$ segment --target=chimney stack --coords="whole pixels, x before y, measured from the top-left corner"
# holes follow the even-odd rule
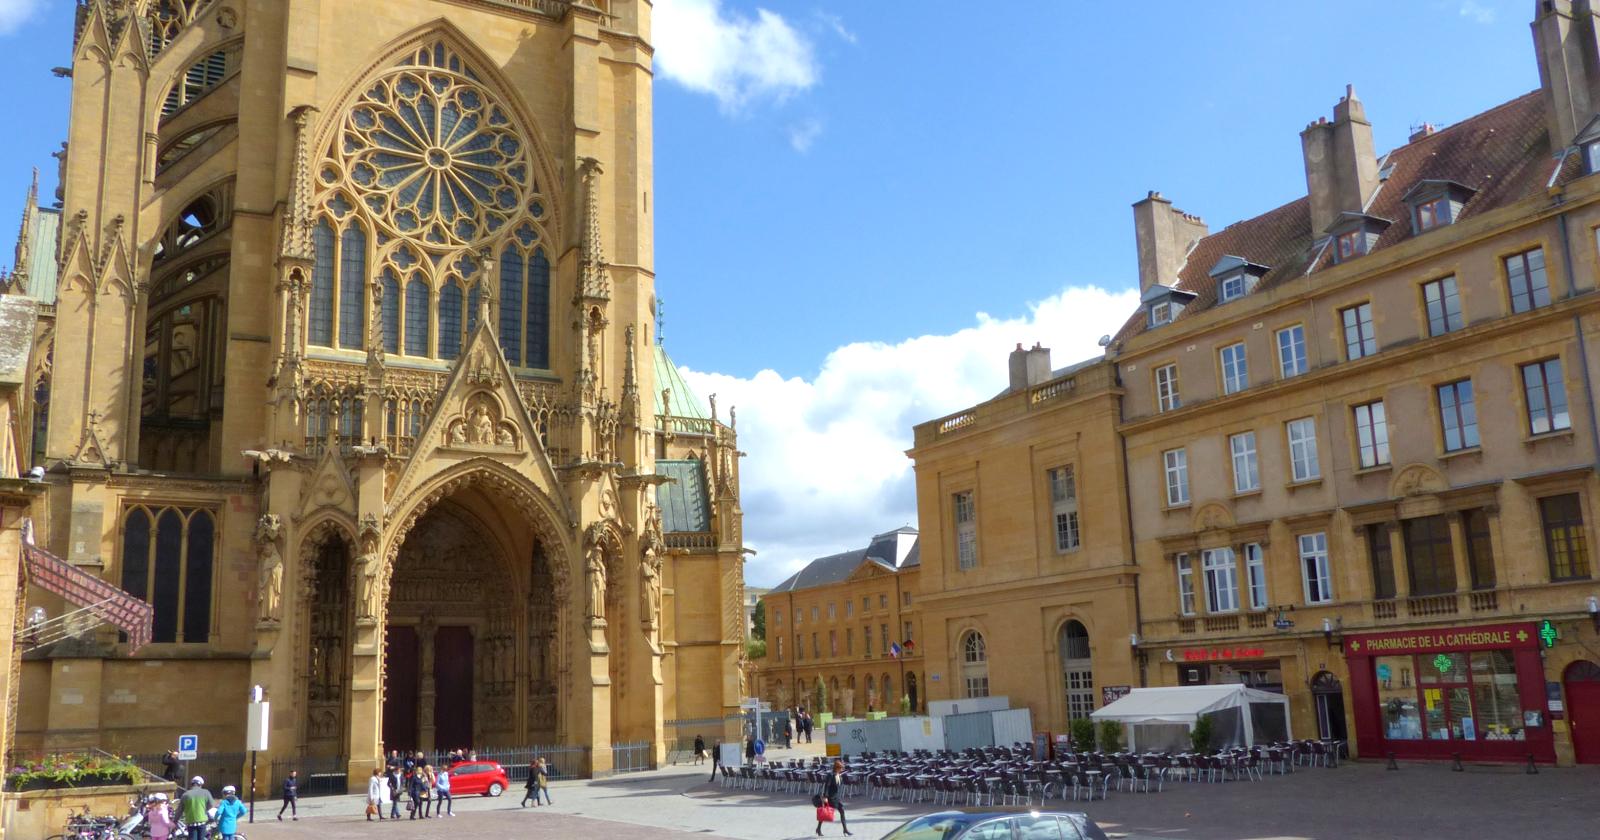
[[[1156,285],[1174,285],[1191,248],[1209,233],[1206,223],[1200,218],[1177,209],[1157,191],[1150,191],[1146,198],[1133,204],[1139,276],[1141,293]]]
[[[1311,215],[1312,234],[1317,237],[1325,232],[1343,212],[1361,213],[1378,185],[1378,170],[1371,125],[1366,119],[1363,105],[1355,93],[1353,85],[1348,85],[1345,95],[1335,107],[1333,122],[1321,117],[1302,132],[1302,145]]]
[[[1531,24],[1540,76],[1548,113],[1551,147],[1556,150],[1568,146],[1593,115],[1595,107],[1600,104],[1600,91],[1596,90],[1600,77],[1600,31],[1591,0],[1537,0],[1535,21]]]
[[[1030,349],[1024,349],[1022,344],[1018,343],[1009,358],[1009,390],[1013,391],[1022,390],[1047,381],[1050,377],[1052,371],[1050,350],[1037,343]]]

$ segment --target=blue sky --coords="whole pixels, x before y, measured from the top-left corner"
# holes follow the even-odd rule
[[[872,533],[915,522],[908,448],[912,425],[987,398],[1003,387],[1004,354],[1014,343],[1040,341],[1055,349],[1058,366],[1095,353],[1094,339],[1120,325],[1136,278],[1129,204],[1154,188],[1216,229],[1304,194],[1298,131],[1329,113],[1348,82],[1357,86],[1382,151],[1404,143],[1413,123],[1453,123],[1539,86],[1525,0],[1408,0],[1401,2],[1036,3],[656,0],[656,261],[667,345],[697,389],[739,407],[747,539],[760,552],[749,568],[751,583],[774,583],[809,557],[864,544]],[[17,215],[32,165],[53,189],[53,151],[64,136],[67,84],[48,71],[69,61],[72,3],[67,0],[0,0],[0,71],[8,81],[10,125],[0,136],[0,232]]]

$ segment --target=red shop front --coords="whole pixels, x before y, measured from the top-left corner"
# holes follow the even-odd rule
[[[1536,624],[1516,624],[1434,628],[1411,631],[1346,636],[1344,641],[1354,706],[1358,750],[1363,757],[1378,758],[1394,753],[1399,758],[1449,759],[1458,752],[1463,760],[1522,762],[1531,754],[1537,761],[1554,763],[1555,754]]]

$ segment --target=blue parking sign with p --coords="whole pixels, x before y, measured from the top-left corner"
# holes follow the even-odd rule
[[[186,761],[196,760],[198,752],[198,735],[180,735],[178,739],[178,746],[177,751],[179,760]]]

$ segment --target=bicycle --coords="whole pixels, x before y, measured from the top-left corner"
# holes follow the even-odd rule
[[[94,816],[86,813],[70,812],[63,834],[52,835],[48,840],[123,840],[119,831],[121,820],[113,816]]]

